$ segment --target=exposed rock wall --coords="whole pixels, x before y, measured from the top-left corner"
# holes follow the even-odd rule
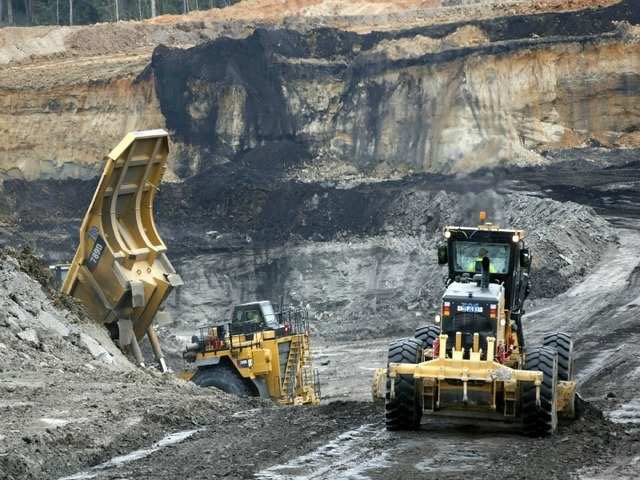
[[[640,111],[635,108],[640,90],[640,61],[635,30],[614,24],[619,20],[640,21],[640,6],[630,1],[607,9],[576,14],[552,14],[431,27],[406,31],[360,35],[328,29],[306,33],[260,30],[245,40],[220,39],[185,52],[158,48],[153,59],[158,96],[168,126],[180,143],[187,145],[191,163],[181,162],[184,174],[192,174],[214,163],[230,160],[250,148],[291,137],[307,143],[316,162],[336,161],[383,175],[390,170],[441,172],[460,172],[503,164],[533,164],[543,162],[539,151],[595,144],[611,146],[637,146],[640,138],[637,133]]]
[[[445,272],[436,262],[436,245],[442,241],[441,232],[444,225],[475,224],[479,208],[489,209],[492,220],[502,225],[516,226],[528,230],[527,242],[533,253],[532,296],[551,296],[563,291],[583,277],[606,246],[615,239],[610,227],[590,209],[569,202],[565,203],[518,194],[500,194],[490,189],[482,192],[454,193],[406,186],[404,192],[386,191],[382,186],[376,193],[387,201],[370,225],[366,223],[367,210],[352,213],[352,226],[360,231],[339,230],[342,225],[338,214],[334,220],[336,232],[319,228],[314,232],[326,234],[322,241],[299,241],[269,248],[247,236],[226,251],[213,249],[175,262],[186,284],[169,299],[168,308],[176,322],[173,328],[180,332],[189,332],[203,323],[226,319],[234,304],[259,299],[278,301],[284,296],[286,301],[309,306],[315,330],[320,335],[347,338],[363,338],[410,331],[416,326],[428,322],[439,304]],[[302,218],[302,222],[317,225],[325,214],[339,213],[339,209],[330,205],[336,192],[327,191],[325,195],[312,195],[289,210],[291,216]],[[207,248],[206,233],[199,246]]]
[[[639,124],[640,57],[638,51],[640,4],[626,0],[608,7],[577,12],[522,15],[361,34],[330,28],[308,31],[261,29],[244,39],[250,29],[234,24],[189,23],[109,26],[60,30],[42,29],[43,40],[53,35],[64,59],[6,68],[0,72],[0,178],[87,178],[97,173],[102,156],[128,129],[169,127],[177,142],[170,175],[185,177],[227,161],[234,161],[256,147],[289,139],[308,145],[307,154],[316,164],[335,163],[384,178],[391,171],[459,172],[500,164],[534,164],[542,161],[541,151],[585,145],[636,146],[640,143]],[[230,35],[238,39],[222,38],[185,50],[158,47],[148,70],[149,48],[158,43],[182,46],[221,36]],[[83,53],[81,59],[66,58],[70,51]],[[105,55],[110,49],[123,49],[128,53]],[[43,41],[24,42],[39,48]],[[108,47],[94,40],[98,34]]]
[[[120,78],[82,81],[68,85],[58,85],[44,89],[39,85],[0,90],[0,178],[24,178],[30,180],[49,178],[92,178],[101,171],[103,157],[127,133],[132,130],[164,127],[164,119],[160,114],[152,80],[135,81],[136,75],[126,75]],[[26,70],[23,75],[31,73]]]

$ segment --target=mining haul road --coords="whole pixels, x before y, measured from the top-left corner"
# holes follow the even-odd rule
[[[473,424],[427,419],[418,432],[386,432],[383,407],[369,400],[372,369],[385,364],[387,339],[360,340],[341,343],[322,341],[316,345],[315,359],[323,374],[325,400],[321,406],[305,408],[278,407],[258,402],[251,409],[240,409],[227,416],[213,417],[204,415],[189,429],[176,429],[174,438],[149,440],[147,447],[123,453],[115,459],[105,459],[95,467],[64,478],[71,479],[95,478],[100,479],[144,478],[165,479],[205,477],[231,479],[455,479],[472,474],[475,478],[578,478],[583,479],[634,478],[640,477],[640,371],[635,347],[640,341],[636,317],[640,302],[640,256],[636,253],[640,240],[640,195],[628,185],[640,178],[640,168],[631,163],[604,169],[594,167],[582,177],[566,175],[571,162],[533,172],[506,172],[500,181],[512,188],[533,192],[543,190],[552,197],[582,202],[593,207],[614,226],[618,239],[582,281],[556,297],[529,302],[524,331],[531,345],[537,343],[545,331],[559,329],[571,332],[576,340],[579,389],[585,401],[580,418],[570,423],[562,423],[555,437],[533,439],[520,435],[515,428],[499,424]],[[572,185],[562,184],[558,178],[571,178]]]

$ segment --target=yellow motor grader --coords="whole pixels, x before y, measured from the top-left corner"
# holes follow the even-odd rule
[[[183,358],[195,367],[195,371],[182,376],[203,387],[216,387],[226,392],[241,396],[258,396],[271,399],[281,404],[319,404],[320,392],[318,373],[312,367],[309,340],[308,315],[306,309],[287,307],[275,312],[270,301],[260,301],[235,306],[229,323],[201,327],[199,335],[192,337],[192,344],[186,347]]]
[[[528,435],[540,436],[552,434],[556,430],[558,414],[573,416],[576,386],[573,369],[573,342],[567,333],[552,333],[545,335],[542,346],[525,348],[522,326],[523,304],[529,292],[530,254],[524,243],[525,232],[521,230],[505,229],[483,221],[487,216],[481,213],[481,226],[475,227],[448,226],[443,232],[447,243],[438,248],[438,263],[448,266],[448,277],[440,313],[433,324],[417,328],[414,338],[401,339],[391,343],[388,352],[388,367],[377,371],[374,380],[374,398],[384,397],[387,429],[419,429],[423,414],[517,422]]]

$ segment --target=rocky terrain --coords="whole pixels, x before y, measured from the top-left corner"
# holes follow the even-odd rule
[[[31,246],[28,252],[7,249],[0,260],[0,472],[11,479],[68,478],[187,478],[211,470],[220,478],[459,478],[460,472],[473,472],[480,477],[637,478],[640,360],[634,349],[640,335],[637,324],[640,223],[638,118],[640,9],[636,1],[572,0],[516,1],[246,0],[222,9],[144,21],[81,27],[0,28],[0,247]],[[180,351],[197,326],[225,318],[234,303],[262,299],[307,305],[311,313],[315,358],[322,375],[325,405],[309,409],[285,409],[200,390],[179,380],[132,367],[101,330],[86,319],[78,305],[48,290],[47,278],[30,252],[47,263],[68,261],[75,251],[78,229],[106,154],[128,130],[166,127],[173,137],[169,176],[157,197],[156,219],[170,257],[186,283],[166,303],[172,320],[158,329],[173,369],[181,369]],[[557,437],[532,441],[495,427],[431,423],[422,432],[394,434],[383,431],[381,409],[369,402],[371,370],[384,364],[388,339],[406,335],[433,317],[444,282],[434,254],[445,224],[475,224],[480,209],[499,225],[524,228],[533,254],[532,293],[525,318],[528,337],[534,345],[547,330],[568,330],[577,341],[579,389],[588,401],[581,421],[563,426]]]
[[[561,428],[554,440],[533,440],[490,427],[470,427],[430,423],[424,427],[428,432],[393,434],[383,430],[380,408],[369,402],[334,402],[318,407],[277,407],[265,401],[235,398],[214,390],[204,390],[170,376],[134,368],[105,337],[104,333],[83,316],[81,307],[47,289],[46,273],[28,252],[4,251],[0,263],[0,300],[3,314],[0,325],[0,388],[2,392],[0,424],[0,471],[6,479],[167,478],[196,475],[205,470],[213,470],[218,478],[238,479],[252,477],[266,479],[315,478],[413,478],[457,478],[458,473],[472,468],[483,478],[494,478],[492,463],[496,462],[517,478],[527,478],[534,472],[554,476],[560,471],[579,471],[585,479],[607,467],[617,477],[633,471],[632,461],[640,441],[640,432],[609,421],[592,405],[582,405],[582,418]],[[526,463],[514,463],[514,459],[526,459]]]

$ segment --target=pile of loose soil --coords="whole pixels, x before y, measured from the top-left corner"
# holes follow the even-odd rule
[[[93,324],[80,310],[74,311],[58,304],[61,297],[50,290],[50,277],[39,261],[27,250],[16,252],[5,248],[0,256],[0,410],[0,468],[2,478],[13,479],[53,478],[102,461],[115,454],[143,445],[175,429],[198,424],[201,418],[227,414],[260,402],[242,401],[216,390],[206,391],[168,375],[162,376],[153,370],[136,369],[114,345],[103,327]]]
[[[617,424],[606,419],[599,408],[591,403],[580,401],[580,417],[574,421],[561,424],[557,433],[554,437],[532,439],[528,442],[519,442],[510,448],[495,456],[491,461],[500,466],[500,472],[507,478],[558,478],[567,472],[592,471],[602,470],[603,466],[615,464],[619,459],[631,460],[640,448],[640,432],[631,429],[631,425]]]

